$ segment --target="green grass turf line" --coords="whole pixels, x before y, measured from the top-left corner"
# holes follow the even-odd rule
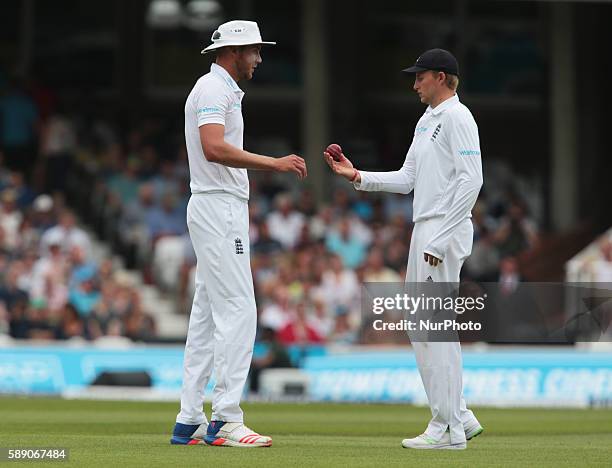
[[[401,448],[401,439],[421,434],[429,418],[429,409],[402,405],[334,404],[244,404],[246,423],[252,428],[273,437],[273,447],[253,449],[220,448],[204,446],[170,446],[169,438],[178,408],[178,403],[83,401],[41,398],[0,397],[0,447],[64,446],[70,449],[70,460],[66,464],[55,462],[35,462],[35,466],[103,467],[108,468],[132,466],[148,467],[203,466],[274,467],[305,466],[309,467],[462,466],[609,466],[612,459],[612,410],[540,409],[506,409],[476,408],[475,411],[486,431],[469,443],[466,451],[418,451]],[[29,466],[33,462],[11,462],[8,466]]]

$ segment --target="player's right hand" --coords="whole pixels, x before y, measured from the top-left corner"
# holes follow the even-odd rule
[[[275,170],[279,172],[295,172],[300,180],[304,179],[307,175],[307,168],[304,159],[294,154],[292,154],[275,160]]]

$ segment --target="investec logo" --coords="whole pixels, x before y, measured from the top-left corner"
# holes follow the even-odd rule
[[[206,113],[219,112],[222,110],[218,107],[202,107],[197,110],[197,114]]]
[[[459,154],[462,156],[480,156],[480,151],[474,150],[459,150]]]

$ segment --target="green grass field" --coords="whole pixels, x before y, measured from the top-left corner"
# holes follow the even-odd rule
[[[204,446],[170,446],[169,439],[178,405],[171,403],[107,402],[28,398],[0,398],[0,447],[41,447],[62,446],[70,449],[69,466],[105,467],[148,466],[170,467],[183,466],[233,466],[248,467],[303,466],[314,467],[421,466],[573,466],[610,465],[612,460],[612,410],[477,409],[476,413],[485,428],[485,433],[471,441],[466,451],[416,451],[401,448],[401,439],[419,434],[424,428],[429,414],[427,409],[400,405],[324,404],[245,404],[246,423],[254,429],[272,436],[275,444],[270,448],[248,449],[220,448]],[[57,462],[10,462],[14,466],[27,464],[64,466]]]

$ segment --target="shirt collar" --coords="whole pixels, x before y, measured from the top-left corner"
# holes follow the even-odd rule
[[[447,99],[434,108],[430,106],[426,109],[426,113],[433,113],[434,115],[438,115],[454,105],[459,102],[459,98],[457,94],[456,94],[451,97]]]
[[[242,96],[245,94],[228,72],[224,68],[212,62],[210,71],[218,76],[223,79],[226,83],[234,92],[238,93]]]

